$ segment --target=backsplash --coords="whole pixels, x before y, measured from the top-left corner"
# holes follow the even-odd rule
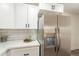
[[[8,37],[7,41],[8,40],[22,40],[29,37],[30,36],[31,36],[33,40],[37,39],[37,30],[32,30],[34,29],[31,30],[27,29],[29,30],[25,29],[0,29],[0,36],[3,35],[7,35]]]

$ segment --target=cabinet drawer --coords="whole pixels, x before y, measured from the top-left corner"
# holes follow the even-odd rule
[[[24,48],[12,49],[9,51],[9,55],[12,56],[39,56],[39,47],[27,47],[29,48]]]

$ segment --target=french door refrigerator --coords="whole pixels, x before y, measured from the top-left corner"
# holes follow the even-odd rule
[[[59,14],[54,14],[50,12],[46,13],[44,13],[39,15],[38,28],[38,40],[40,44],[40,55],[43,56],[67,56],[71,55],[71,50],[70,52],[71,48],[71,21],[70,16]]]

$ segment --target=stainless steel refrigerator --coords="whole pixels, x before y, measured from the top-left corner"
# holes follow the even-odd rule
[[[70,42],[71,38],[71,24],[70,26],[71,22],[70,16],[66,15],[58,14],[54,14],[51,12],[47,12],[45,13],[39,14],[38,27],[38,40],[40,44],[40,55],[43,56],[67,56],[71,55],[71,50],[70,52],[71,48],[71,40]]]

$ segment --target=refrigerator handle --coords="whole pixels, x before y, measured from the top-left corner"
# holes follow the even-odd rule
[[[56,38],[56,54],[58,54],[60,47],[60,38],[61,40],[60,35],[60,30],[57,26],[57,28],[55,28]]]
[[[61,40],[60,33],[60,29],[58,27],[57,37],[58,41],[58,45],[60,48],[60,38]]]

